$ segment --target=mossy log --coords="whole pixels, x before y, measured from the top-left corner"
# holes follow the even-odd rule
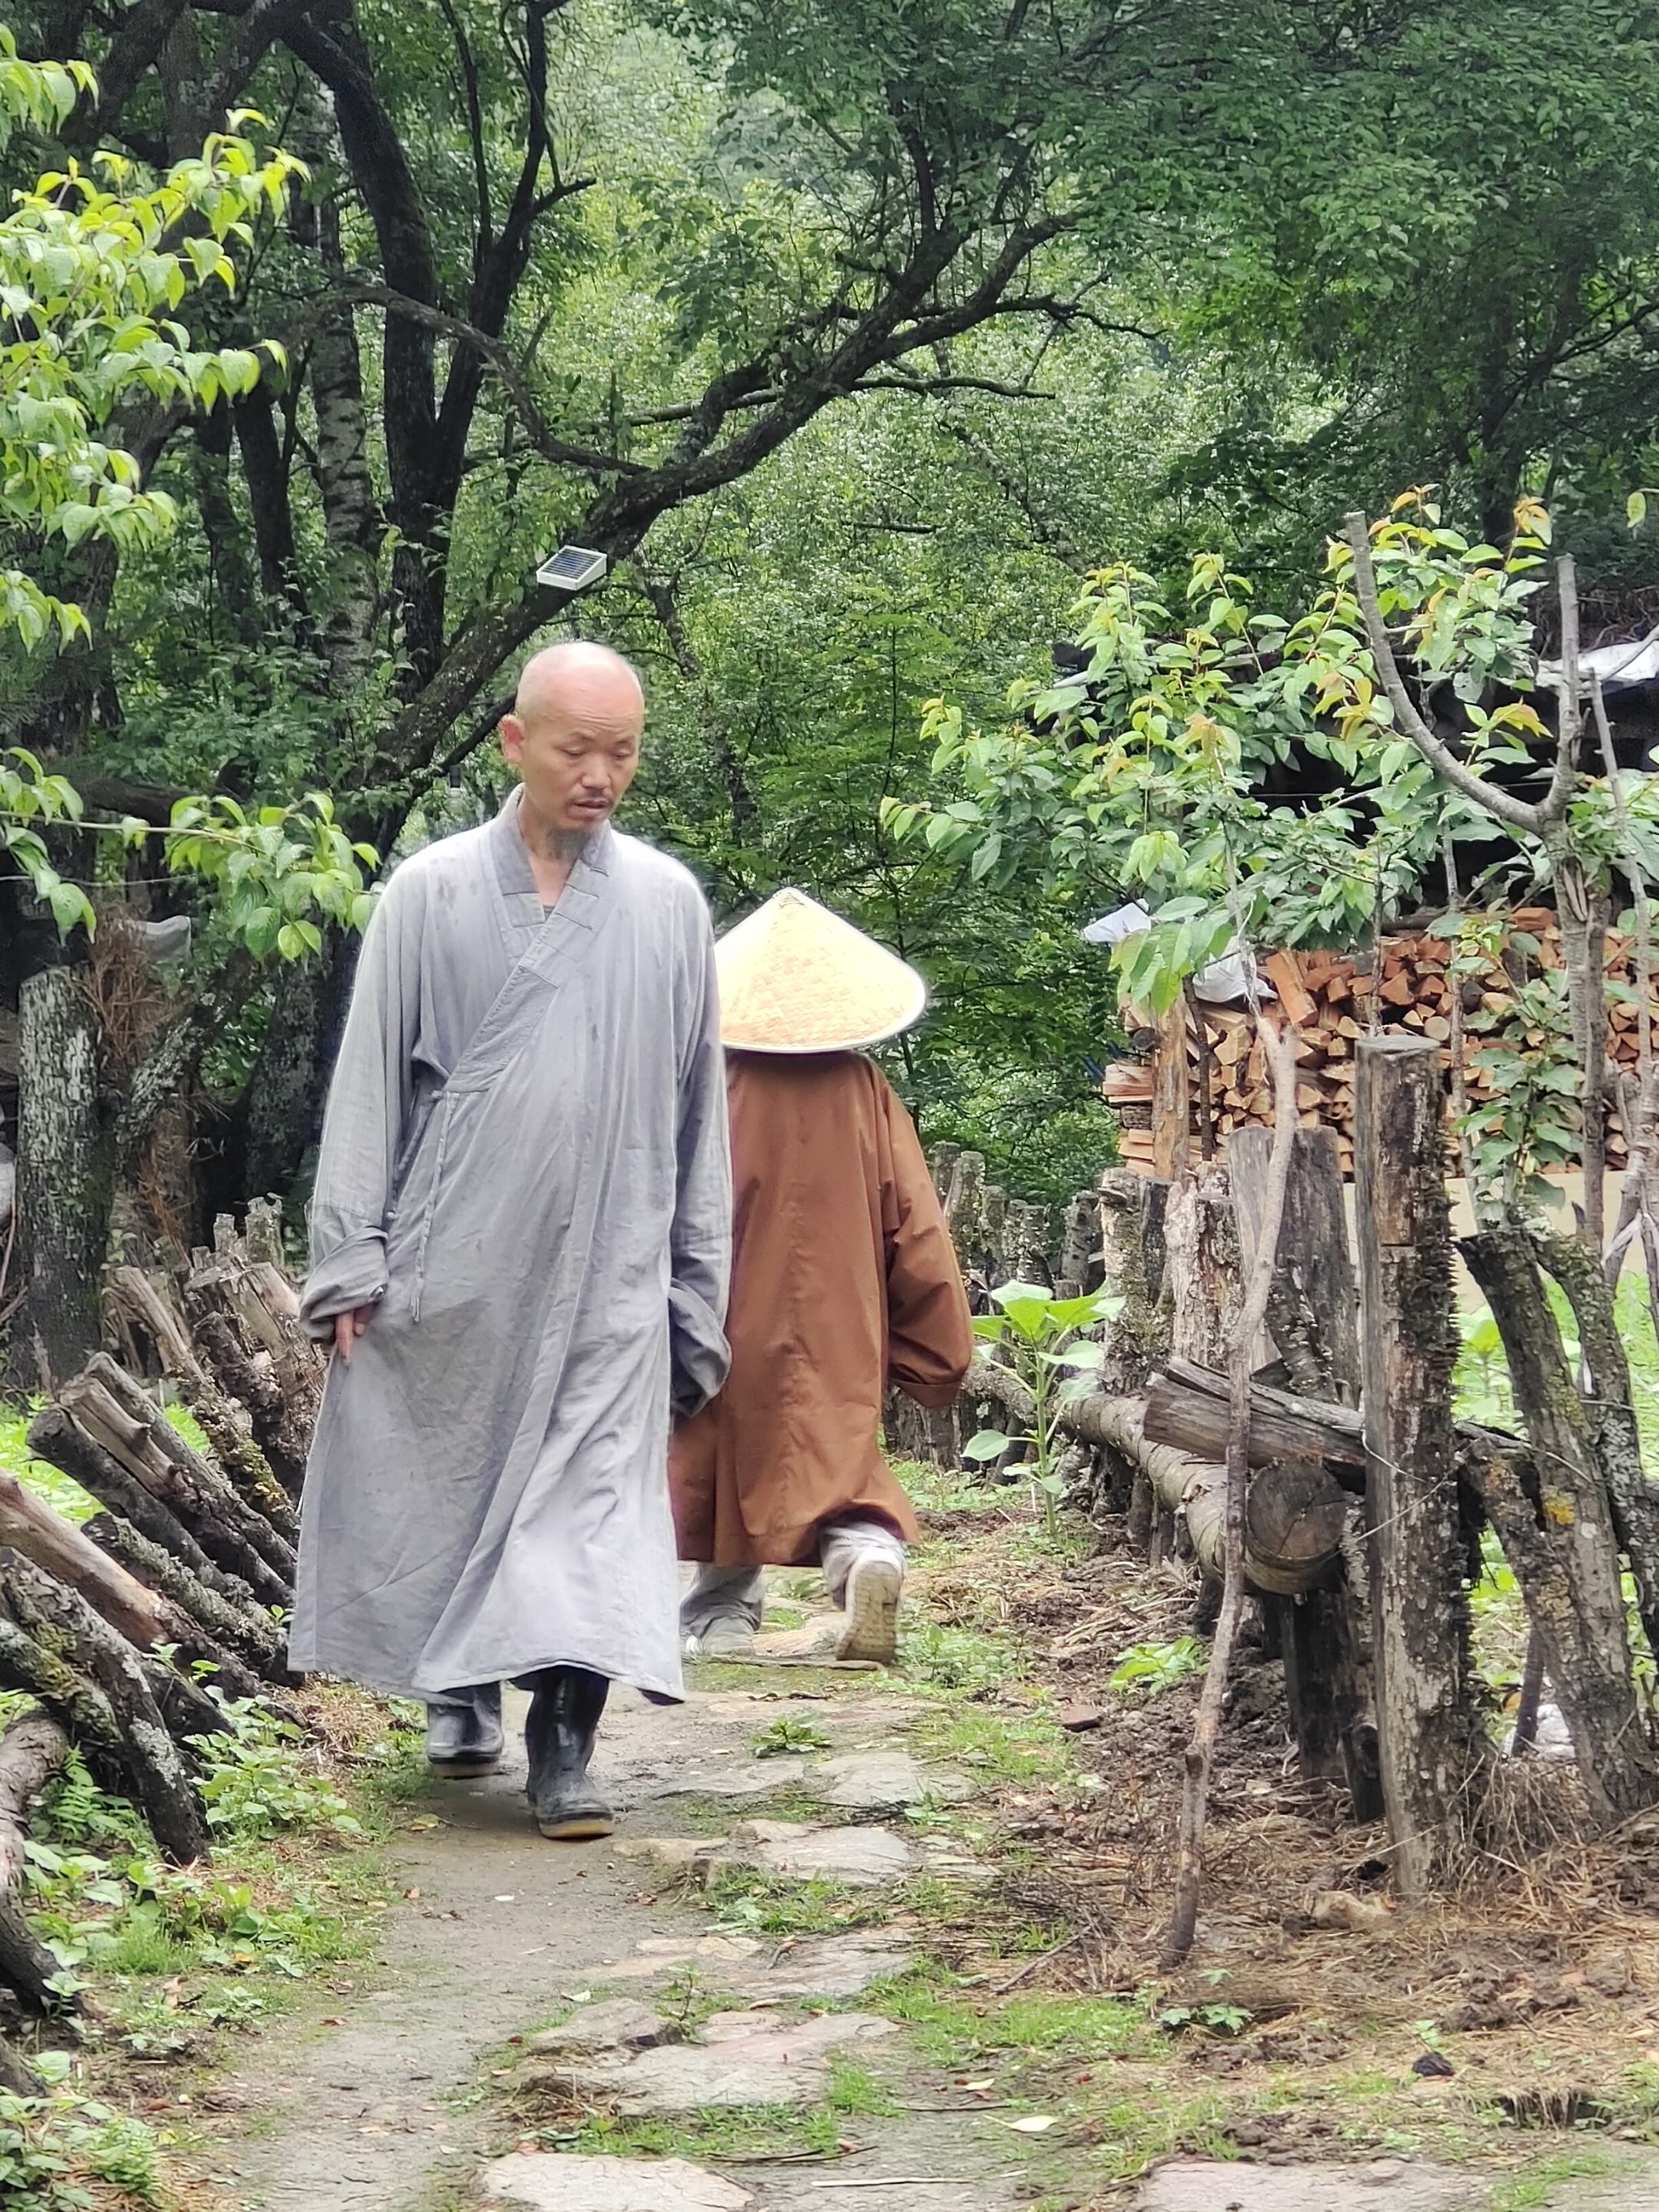
[[[66,1731],[101,1784],[135,1799],[165,1856],[182,1864],[207,1856],[208,1837],[203,1812],[183,1757],[156,1703],[143,1662],[79,1596],[11,1550],[0,1550],[0,1685],[33,1694]]]
[[[30,1927],[21,1904],[30,1803],[68,1757],[69,1740],[62,1729],[43,1711],[27,1711],[15,1717],[0,1736],[0,1975],[23,2004],[38,2014],[79,2008],[76,2002],[50,1987],[61,1971],[58,1960]],[[0,2045],[0,2085],[24,2094],[7,2073],[8,2060],[24,2064],[9,2045]]]

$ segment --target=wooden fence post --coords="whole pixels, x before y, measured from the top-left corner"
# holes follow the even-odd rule
[[[1449,1218],[1442,1152],[1442,1076],[1436,1044],[1406,1032],[1383,1032],[1359,1042],[1357,1052],[1357,1208],[1368,1541],[1381,1774],[1400,1889],[1407,1895],[1425,1892],[1473,1826],[1484,1793],[1491,1750],[1472,1696],[1450,1390],[1455,1353]]]

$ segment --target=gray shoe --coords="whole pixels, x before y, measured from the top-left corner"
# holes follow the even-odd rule
[[[691,1658],[741,1660],[754,1656],[755,1632],[745,1616],[727,1613],[716,1615],[695,1633],[686,1638],[685,1656]]]
[[[427,1705],[426,1755],[429,1771],[447,1779],[468,1778],[489,1774],[500,1766],[504,1746],[501,1686],[497,1682],[447,1692],[442,1700]]]

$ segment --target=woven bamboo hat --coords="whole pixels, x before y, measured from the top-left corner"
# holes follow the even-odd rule
[[[731,1048],[774,1054],[812,1054],[863,1049],[896,1036],[919,1018],[926,1006],[927,987],[921,976],[894,954],[799,890],[785,887],[722,937],[716,948],[723,1043]]]

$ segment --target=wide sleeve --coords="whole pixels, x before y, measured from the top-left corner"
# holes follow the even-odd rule
[[[672,1411],[677,1419],[687,1419],[713,1399],[724,1383],[732,1361],[724,1325],[731,1263],[732,1203],[728,1114],[711,923],[700,894],[691,893],[685,988],[690,1016],[680,1061],[677,1152],[677,1198],[671,1241],[670,1316]]]
[[[917,1404],[928,1408],[946,1408],[955,1401],[972,1359],[973,1342],[970,1318],[960,1266],[914,1125],[902,1103],[883,1079],[881,1085],[889,1142],[890,1184],[884,1194],[890,1379]]]
[[[411,1040],[418,1012],[418,898],[404,870],[390,878],[366,932],[338,1054],[331,1081],[309,1221],[309,1269],[301,1296],[301,1319],[314,1339],[331,1337],[334,1317],[357,1306],[378,1303],[386,1291],[386,1232],[395,1169],[412,1097]]]

